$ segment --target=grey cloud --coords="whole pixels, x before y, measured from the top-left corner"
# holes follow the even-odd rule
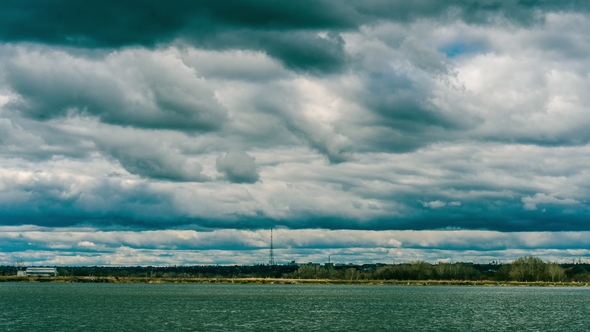
[[[587,16],[561,13],[549,15],[544,25],[524,28],[501,28],[467,27],[457,23],[446,25],[432,22],[403,25],[383,25],[364,29],[362,34],[349,33],[345,36],[353,57],[358,60],[355,69],[361,84],[341,88],[342,97],[367,109],[366,113],[355,114],[338,123],[341,133],[353,140],[355,151],[378,150],[396,152],[412,151],[438,141],[453,141],[466,138],[482,141],[493,140],[509,144],[513,142],[534,145],[557,146],[587,144],[589,138],[585,114],[587,101],[588,71],[587,61],[580,60],[580,50],[590,47],[584,36],[587,25]],[[443,50],[462,40],[484,40],[486,47],[476,52],[459,48],[453,59],[445,57]],[[577,44],[575,49],[561,48],[555,45],[543,45],[538,41],[561,35],[568,44]],[[387,34],[395,35],[396,43],[386,39]],[[359,122],[365,125],[358,129]]]
[[[454,140],[468,130],[477,127],[481,122],[481,117],[465,112],[460,105],[444,108],[438,103],[440,90],[450,90],[459,96],[465,91],[457,77],[456,63],[448,59],[442,52],[438,51],[435,42],[429,39],[433,29],[438,33],[440,28],[433,24],[419,23],[407,26],[386,25],[364,29],[360,34],[348,33],[346,38],[352,58],[357,60],[354,69],[338,81],[331,82],[338,95],[353,106],[346,116],[334,123],[339,133],[351,139],[353,151],[368,151],[407,152],[423,147],[438,141]],[[383,40],[389,33],[396,34],[400,42],[392,44]],[[340,81],[351,81],[355,84],[341,84]]]
[[[153,179],[157,179],[175,181],[191,181],[200,182],[209,180],[209,177],[202,174],[203,166],[197,163],[188,163],[185,157],[179,154],[165,151],[159,148],[154,149],[154,146],[144,146],[137,144],[130,145],[128,141],[123,144],[99,145],[103,153],[117,160],[129,173]]]
[[[381,73],[360,74],[359,79],[362,83],[360,87],[346,93],[343,97],[363,108],[362,112],[356,112],[351,116],[338,122],[339,131],[351,139],[354,143],[353,147],[359,151],[370,151],[405,152],[412,151],[440,140],[453,140],[468,129],[474,127],[478,122],[475,117],[468,115],[457,116],[456,109],[451,112],[440,108],[430,100],[435,97],[432,86],[418,84],[411,77],[400,75],[392,70],[385,69]]]
[[[292,132],[306,140],[310,146],[312,148],[327,157],[328,161],[333,164],[341,163],[353,160],[354,158],[350,140],[346,137],[340,134],[325,130],[324,128],[300,119],[291,119],[292,121],[288,122],[286,127]]]
[[[246,190],[241,186],[228,186],[219,180],[199,184],[144,181],[125,174],[117,166],[96,160],[73,165],[67,160],[43,166],[46,171],[40,172],[17,170],[18,161],[2,162],[6,167],[0,174],[0,205],[11,207],[1,212],[3,224],[74,225],[117,225],[134,229],[182,227],[257,229],[280,225],[293,229],[307,228],[384,230],[397,229],[482,229],[504,231],[587,231],[590,208],[584,199],[590,190],[588,174],[579,171],[585,168],[588,159],[582,147],[570,150],[540,148],[547,156],[538,160],[538,153],[523,146],[512,152],[489,145],[483,150],[474,143],[470,148],[453,145],[437,146],[406,154],[364,154],[361,160],[336,166],[326,165],[320,156],[305,155],[305,149],[261,152],[263,182],[257,182]],[[255,167],[234,169],[253,161],[251,157],[242,155],[247,162],[233,164],[219,157],[220,163],[237,181],[254,180],[258,175]],[[569,176],[554,172],[554,159],[562,160],[567,155],[578,155],[569,159]],[[157,157],[182,165],[174,155],[157,155],[162,151],[154,151]],[[537,210],[524,209],[530,198],[535,199]],[[511,167],[501,168],[506,163],[502,159],[519,161]],[[292,159],[282,159],[278,167],[268,162],[281,160],[281,153]],[[124,174],[117,177],[104,176],[114,171]],[[486,160],[492,156],[497,164],[487,164]],[[556,193],[549,196],[535,195],[540,192]],[[291,181],[291,186],[284,185],[287,178]],[[525,166],[533,160],[534,167]],[[142,155],[142,159],[156,158]]]
[[[219,172],[223,174],[226,179],[234,183],[256,183],[260,178],[255,161],[255,158],[242,151],[233,150],[227,153],[223,156],[219,156],[216,161],[216,167]]]
[[[517,24],[530,25],[543,22],[542,17],[537,13],[556,11],[587,12],[590,8],[588,4],[573,0],[560,1],[556,0],[457,0],[446,1],[426,0],[409,2],[403,1],[362,1],[356,5],[358,11],[377,17],[393,21],[408,22],[425,18],[436,18],[442,21],[458,19],[471,24],[494,24],[496,18],[501,17]]]
[[[11,122],[7,119],[0,119],[0,143],[4,143],[10,136],[9,135],[9,131],[13,130]]]
[[[73,158],[85,158],[93,151],[93,143],[86,139],[80,139],[80,137],[74,137],[54,128],[52,125],[18,117],[13,114],[9,115],[7,113],[7,118],[0,118],[0,153],[5,158],[23,158],[21,159],[37,162],[49,159],[55,156],[65,156]]]
[[[190,160],[181,148],[186,137],[179,132],[175,135],[171,133],[136,130],[105,125],[94,128],[92,132],[80,136],[93,141],[97,151],[120,164],[129,173],[152,179],[187,182],[201,182],[210,180],[210,178],[202,173],[204,167],[194,160]]]
[[[279,63],[265,54],[260,52],[237,50],[229,50],[224,52],[186,48],[180,54],[183,62],[187,65],[195,69],[198,75],[210,79],[243,80],[264,83],[272,82],[283,79],[287,79],[293,75]]]
[[[95,116],[107,123],[157,129],[174,129],[192,131],[206,131],[218,129],[226,119],[227,112],[219,103],[202,78],[197,77],[191,69],[185,66],[175,54],[164,54],[151,55],[144,51],[112,53],[99,61],[89,58],[79,57],[57,50],[45,51],[34,47],[17,47],[8,49],[4,54],[4,62],[2,66],[9,86],[19,97],[8,103],[7,108],[17,110],[29,117],[40,120],[44,120],[76,114]]]
[[[405,54],[411,63],[416,67],[433,74],[436,75],[446,76],[452,74],[452,63],[448,60],[446,56],[433,47],[427,47],[423,42],[410,35],[404,39],[400,46],[400,51]]]
[[[327,157],[330,163],[336,164],[349,161],[354,159],[352,143],[344,134],[338,131],[333,122],[321,121],[317,118],[312,116],[311,112],[306,112],[306,108],[316,106],[309,103],[313,97],[305,94],[310,92],[308,87],[301,87],[306,82],[291,82],[287,84],[277,85],[270,88],[258,89],[248,97],[252,107],[258,112],[266,113],[277,119],[282,127],[296,137],[306,142],[308,146]]]
[[[560,149],[552,150],[541,148],[535,151],[524,145],[503,151],[488,146],[458,153],[450,151],[458,145],[450,145],[446,148],[438,146],[405,155],[396,155],[383,164],[369,158],[367,154],[363,155],[364,171],[347,176],[333,167],[330,173],[316,178],[325,181],[326,191],[341,190],[343,216],[339,217],[336,213],[324,214],[325,210],[310,202],[297,204],[296,194],[290,194],[290,209],[298,214],[298,227],[383,229],[443,229],[448,227],[466,229],[491,229],[505,231],[543,230],[547,231],[587,229],[588,224],[583,221],[590,212],[587,202],[581,200],[589,194],[587,176],[579,172],[587,158],[581,155],[586,147],[567,151]],[[343,199],[349,193],[356,202],[372,201],[383,207],[384,214],[376,214],[364,221],[359,221],[355,215],[367,216],[369,211],[356,209]],[[564,165],[570,165],[571,170],[554,173],[557,160],[564,160]],[[534,197],[540,198],[538,210],[524,210],[524,204],[533,202]],[[552,195],[560,199],[536,195],[540,190],[534,188],[543,188],[548,192],[561,193]],[[374,164],[392,167],[381,168],[368,166]],[[510,160],[516,163],[508,167],[505,163]],[[542,150],[546,154],[542,157],[537,153]],[[483,161],[495,157],[495,162]],[[306,208],[317,209],[311,213]],[[292,222],[288,227],[296,227]],[[433,160],[426,156],[432,154]]]
[[[438,126],[450,128],[456,127],[452,119],[446,117],[430,105],[424,99],[424,95],[430,91],[421,91],[413,86],[412,82],[404,78],[389,74],[378,74],[369,79],[366,85],[366,90],[362,93],[365,104],[379,116],[378,122],[398,130],[409,131],[423,130],[429,126]]]

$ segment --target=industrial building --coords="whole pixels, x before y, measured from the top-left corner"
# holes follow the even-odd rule
[[[29,267],[24,271],[17,271],[19,272],[17,275],[28,276],[57,276],[57,269],[54,267]],[[25,273],[19,273],[23,272]]]

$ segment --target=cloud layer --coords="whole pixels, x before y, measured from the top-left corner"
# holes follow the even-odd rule
[[[293,230],[294,239],[309,236],[297,230],[368,231],[376,239],[391,230],[441,232],[452,230],[504,232],[590,232],[589,111],[590,65],[590,6],[577,1],[362,1],[302,1],[287,5],[269,1],[177,1],[165,6],[157,2],[99,2],[83,5],[67,0],[51,4],[33,0],[7,3],[0,17],[0,226],[21,227],[30,225],[111,232],[222,230],[246,232],[277,227]],[[240,244],[241,232],[205,249],[238,250],[259,248],[253,243]],[[584,249],[550,244],[531,247],[516,241],[510,250],[549,250]],[[59,238],[74,253],[101,241],[80,238],[81,247]],[[0,250],[25,250],[17,238],[4,239]],[[154,251],[160,244],[135,247],[122,240],[116,247]],[[345,248],[345,243],[293,248],[312,250]],[[349,247],[390,248],[377,241],[360,245],[350,238]],[[493,251],[498,247],[475,248],[476,234],[462,250]],[[406,250],[459,250],[447,243],[434,248],[410,247]],[[49,253],[48,246],[31,248]]]
[[[588,233],[559,232],[550,234],[544,232],[508,233],[485,231],[405,231],[295,230],[279,229],[274,232],[275,256],[278,263],[285,264],[294,260],[299,263],[316,262],[326,262],[329,255],[332,262],[343,263],[397,263],[417,260],[453,262],[468,261],[479,263],[488,263],[492,260],[506,262],[523,255],[532,253],[544,259],[553,261],[570,262],[590,253]],[[3,226],[0,241],[6,249],[0,256],[0,264],[9,264],[20,259],[29,264],[74,265],[119,265],[132,264],[139,265],[154,264],[158,265],[183,264],[241,264],[268,263],[269,231],[254,231],[220,230],[209,232],[198,232],[186,230],[140,231],[100,231],[96,229],[80,228],[73,230],[68,228],[12,227]]]

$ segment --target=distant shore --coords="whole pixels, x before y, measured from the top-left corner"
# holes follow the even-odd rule
[[[140,277],[101,277],[85,276],[75,277],[71,276],[41,277],[0,276],[0,282],[26,282],[37,283],[41,282],[60,283],[111,283],[134,284],[290,284],[294,285],[301,284],[344,285],[415,286],[508,286],[529,287],[533,286],[540,287],[588,287],[590,284],[583,282],[543,282],[545,281],[534,282],[500,281],[482,280],[477,281],[461,280],[344,280],[322,279],[296,279],[274,278],[162,278]]]

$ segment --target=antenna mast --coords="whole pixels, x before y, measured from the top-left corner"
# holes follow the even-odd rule
[[[270,256],[269,265],[275,265],[274,259],[273,242],[273,230],[271,227],[271,233],[270,250]]]

